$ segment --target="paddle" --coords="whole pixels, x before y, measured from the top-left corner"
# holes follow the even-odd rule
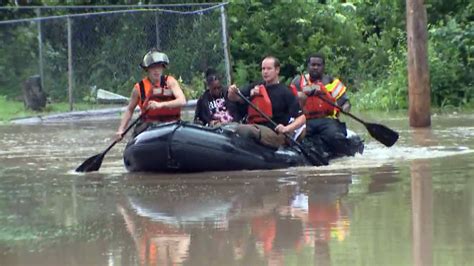
[[[86,160],[78,167],[77,167],[75,171],[78,172],[88,172],[97,171],[101,166],[103,159],[108,151],[116,144],[120,141],[119,140],[115,140],[112,144],[107,147],[103,152],[90,157]],[[122,137],[134,126],[138,123],[138,121],[143,117],[142,113],[138,118],[131,123],[125,130],[122,135]]]
[[[381,124],[374,123],[370,123],[366,122],[350,113],[343,110],[337,105],[331,102],[319,95],[316,95],[321,99],[327,103],[339,109],[340,112],[351,117],[352,118],[361,123],[365,126],[371,136],[386,146],[389,147],[393,146],[399,138],[399,134],[395,131]]]
[[[319,98],[325,102],[338,109],[342,113],[349,116],[359,122],[363,124],[366,128],[371,136],[386,146],[389,147],[393,146],[399,138],[399,134],[395,131],[383,125],[374,123],[370,123],[366,122],[352,114],[343,110],[337,104],[330,101],[323,97],[319,94],[315,92],[314,94]],[[301,75],[305,78],[307,84],[309,84],[308,80],[304,74]]]
[[[300,143],[295,140],[287,133],[283,133],[286,138],[290,140],[290,142],[291,142],[298,147],[309,162],[315,166],[328,165],[328,160],[320,155],[321,154],[313,153],[309,153]],[[278,127],[277,126],[277,123],[272,120],[269,116],[264,113],[254,104],[249,100],[238,90],[236,92],[238,96],[248,104],[256,111],[271,123],[274,128]]]

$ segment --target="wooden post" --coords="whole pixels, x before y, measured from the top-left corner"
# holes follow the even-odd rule
[[[407,16],[407,34],[408,56],[408,79],[409,101],[409,122],[411,127],[427,127],[431,125],[430,109],[431,101],[430,93],[429,74],[427,50],[427,26],[426,11],[423,5],[424,0],[406,0]]]

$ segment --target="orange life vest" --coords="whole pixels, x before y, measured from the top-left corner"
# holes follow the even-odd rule
[[[316,241],[321,241],[326,242],[333,238],[335,238],[341,241],[345,239],[349,232],[350,223],[348,219],[347,215],[341,207],[341,201],[337,200],[334,202],[314,202],[310,200],[308,203],[308,221],[309,225],[316,233]]]
[[[160,81],[159,87],[154,87],[150,80],[147,77],[135,85],[135,89],[137,89],[139,93],[140,98],[138,104],[140,108],[142,113],[146,113],[144,119],[145,122],[166,122],[178,120],[180,119],[181,107],[170,108],[150,109],[146,112],[146,106],[148,103],[148,101],[165,102],[170,101],[175,99],[175,96],[173,94],[172,89],[167,86],[167,81],[169,76],[162,75]]]
[[[311,82],[308,74],[307,78],[301,77],[298,89],[304,93],[308,96],[306,103],[304,107],[305,115],[307,119],[320,118],[330,116],[336,116],[338,110],[336,108],[320,98],[320,96],[329,101],[336,104],[336,98],[331,95],[328,91],[325,86],[322,82]],[[304,91],[303,88],[311,85],[315,86],[319,86],[320,92],[312,90],[313,91]],[[316,95],[316,93],[322,93],[323,94]]]
[[[252,235],[256,237],[257,241],[262,242],[265,255],[269,254],[272,251],[273,247],[274,240],[276,236],[276,222],[275,218],[271,215],[266,215],[264,216],[258,216],[251,219],[251,225]]]
[[[252,96],[251,101],[254,104],[265,114],[271,118],[272,118],[272,104],[267,92],[267,91],[264,85],[260,85],[259,88],[259,93],[255,95]],[[249,124],[255,124],[268,122],[268,120],[266,119],[259,113],[250,106],[248,108],[248,116],[247,120]]]

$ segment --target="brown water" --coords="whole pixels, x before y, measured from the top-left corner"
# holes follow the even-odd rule
[[[406,119],[383,119],[384,123],[400,132],[401,140],[389,150],[368,137],[363,127],[353,124],[352,128],[367,138],[366,153],[361,156],[336,160],[330,166],[319,168],[307,167],[270,171],[251,171],[193,174],[132,174],[125,171],[121,159],[124,144],[117,145],[106,157],[99,173],[77,174],[72,171],[85,159],[105,149],[111,142],[110,138],[119,121],[46,124],[25,126],[13,125],[0,125],[0,265],[336,265],[473,265],[474,252],[474,115],[434,116],[432,130],[413,130],[408,128]],[[368,121],[381,117],[365,115]]]

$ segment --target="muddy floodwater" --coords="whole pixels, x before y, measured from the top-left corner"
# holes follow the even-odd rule
[[[474,114],[439,115],[432,117],[432,129],[410,129],[406,117],[374,114],[361,114],[366,120],[381,122],[400,133],[400,140],[391,148],[384,147],[369,136],[363,126],[347,121],[352,129],[365,138],[366,148],[363,155],[339,159],[324,167],[306,167],[269,171],[210,172],[195,174],[166,174],[128,173],[123,166],[122,153],[125,143],[118,144],[107,154],[99,172],[78,175],[73,170],[87,158],[102,151],[109,145],[119,120],[106,120],[90,122],[64,122],[30,125],[0,125],[0,265],[291,265],[474,265]]]

